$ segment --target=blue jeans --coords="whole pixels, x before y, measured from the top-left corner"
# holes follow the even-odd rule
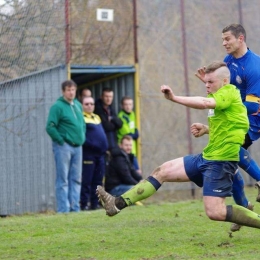
[[[123,184],[119,185],[115,187],[111,190],[109,192],[111,195],[116,196],[120,196],[127,191],[134,187],[134,185],[126,185]]]
[[[55,186],[56,190],[57,212],[59,213],[71,212],[79,212],[80,210],[79,204],[80,196],[81,183],[82,163],[82,146],[76,147],[71,146],[65,142],[63,145],[53,142],[53,150],[56,166],[56,182]]]

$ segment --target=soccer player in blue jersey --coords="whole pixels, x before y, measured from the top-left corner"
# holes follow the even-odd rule
[[[257,181],[256,186],[258,189],[258,193],[256,201],[260,203],[260,169],[247,150],[252,143],[260,137],[260,116],[259,111],[260,89],[260,56],[248,49],[246,42],[246,32],[242,25],[238,24],[232,24],[225,27],[222,31],[222,43],[226,50],[227,55],[224,59],[231,73],[231,84],[235,85],[240,91],[241,97],[243,102],[246,107],[250,126],[249,130],[245,137],[245,141],[240,150],[240,159],[239,166],[249,174],[253,178]],[[234,177],[233,184],[233,196],[236,203],[245,207],[252,209],[252,205],[248,201],[244,194],[243,188],[244,184],[243,177],[239,171]],[[195,75],[203,81],[204,81],[204,68],[200,68]],[[230,229],[235,232],[241,228],[237,225],[233,225]]]
[[[207,67],[205,71],[205,85],[207,93],[207,97],[195,97],[179,96],[175,95],[170,87],[165,85],[161,86],[161,92],[164,93],[165,98],[175,103],[196,109],[208,109],[208,126],[198,123],[192,124],[191,129],[192,134],[197,137],[201,136],[205,134],[209,134],[209,141],[202,153],[195,155],[189,155],[168,161],[157,167],[147,179],[140,182],[131,189],[118,197],[114,197],[108,193],[100,186],[97,187],[97,193],[108,216],[113,216],[119,213],[123,209],[133,204],[137,201],[150,197],[157,191],[164,182],[185,182],[192,181],[203,188],[203,198],[204,208],[207,215],[211,220],[220,221],[225,221],[256,228],[260,228],[260,216],[256,213],[238,205],[225,205],[225,197],[231,196],[232,190],[232,179],[238,167],[237,163],[239,160],[239,151],[249,127],[246,109],[241,100],[240,94],[237,88],[233,85],[229,84],[230,78],[230,72],[224,62],[214,62]]]

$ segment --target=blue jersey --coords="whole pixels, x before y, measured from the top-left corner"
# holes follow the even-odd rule
[[[231,55],[227,55],[224,60],[229,68],[231,74],[231,78],[230,83],[236,86],[240,91],[241,97],[243,102],[245,102],[246,98],[249,94],[251,96],[260,97],[260,57],[251,51],[249,49],[246,54],[239,58],[235,58]],[[248,133],[252,141],[257,140],[260,136],[260,113],[254,115],[248,115],[249,122],[250,128]]]

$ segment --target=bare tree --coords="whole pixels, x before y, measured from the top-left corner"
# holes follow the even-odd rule
[[[87,1],[76,1],[71,2],[71,11],[70,16],[71,20],[71,39],[72,63],[91,64],[101,64],[105,65],[120,64],[134,64],[133,57],[134,59],[133,50],[133,10],[132,1],[128,0],[122,1],[95,1],[89,0]],[[104,6],[108,9],[114,9],[114,18],[113,22],[96,21],[96,11],[100,6]]]
[[[50,67],[60,63],[64,63],[65,55],[64,30],[65,26],[64,17],[64,10],[63,1],[48,0],[44,1],[38,1],[28,0],[24,1],[12,0],[6,0],[0,7],[0,61],[1,65],[0,72],[0,81],[3,81],[25,75],[31,72]]]

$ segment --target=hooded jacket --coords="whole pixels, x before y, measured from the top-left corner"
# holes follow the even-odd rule
[[[73,146],[81,146],[85,141],[85,137],[86,127],[83,116],[82,111],[82,105],[75,98],[72,104],[66,101],[62,95],[55,103],[54,103],[50,109],[49,115],[47,120],[46,129],[47,132],[53,141],[61,145],[65,142]]]
[[[108,170],[105,177],[105,188],[108,192],[114,188],[115,187],[122,184],[129,185],[133,185],[137,184],[141,179],[142,181],[142,176],[138,173],[136,171],[133,165],[133,158],[134,158],[133,154],[129,154],[125,153],[122,149],[118,148],[114,148],[111,152],[111,157],[112,155],[111,161],[110,159]]]

